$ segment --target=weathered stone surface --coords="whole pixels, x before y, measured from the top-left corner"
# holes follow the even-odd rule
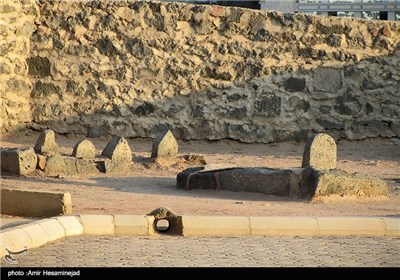
[[[306,86],[306,80],[303,78],[299,78],[291,77],[285,81],[285,89],[290,92],[303,91],[305,90]]]
[[[103,173],[110,174],[119,174],[128,172],[132,163],[125,161],[117,161],[105,159],[104,160],[98,161],[96,162],[98,170]]]
[[[32,147],[25,149],[1,149],[1,170],[9,172],[20,175],[26,175],[32,173],[36,168],[37,160],[36,155]]]
[[[340,114],[345,115],[356,115],[360,113],[362,109],[362,106],[360,102],[356,97],[348,95],[344,95],[346,96],[340,96],[335,99],[336,104],[334,106],[334,110]]]
[[[340,69],[330,68],[319,68],[315,71],[313,85],[315,91],[330,92],[335,93],[340,89],[342,88],[342,80],[341,71]]]
[[[358,173],[348,173],[344,171],[333,169],[335,170],[319,170],[312,167],[308,167],[303,171],[299,189],[299,197],[304,198],[316,198],[320,196],[338,195],[339,196],[356,196],[358,197],[387,196],[387,184],[381,179],[364,174]]]
[[[101,0],[89,4],[85,1],[75,1],[70,5],[59,5],[57,1],[48,1],[43,5],[37,1],[8,1],[5,15],[0,26],[0,54],[2,61],[0,71],[6,90],[2,96],[1,132],[5,132],[32,127],[48,127],[59,133],[73,133],[93,137],[122,134],[126,137],[155,138],[167,126],[177,139],[187,140],[202,139],[234,139],[248,143],[265,143],[300,139],[315,131],[328,132],[338,139],[360,139],[379,136],[392,137],[397,134],[389,125],[400,121],[400,105],[397,100],[400,32],[395,22],[381,21],[366,22],[353,19],[311,17],[304,15],[283,15],[268,11],[261,12],[227,7],[204,7],[162,2],[138,3],[134,0],[105,2]],[[382,127],[376,125],[370,120],[380,120]]]
[[[189,190],[192,189],[212,189],[236,191],[254,192],[275,195],[288,196],[291,189],[296,192],[298,188],[295,180],[291,179],[292,171],[290,170],[286,170],[262,168],[232,168],[203,171],[203,167],[191,168],[185,170],[178,174],[177,179],[177,188]]]
[[[99,173],[99,170],[97,169],[97,165],[95,161],[94,160],[90,160],[77,158],[76,160],[75,158],[76,169],[78,174],[94,174]]]
[[[215,175],[216,173],[212,171],[208,172],[199,172],[193,173],[188,175],[186,188],[187,190],[192,189],[218,189],[218,183],[217,179]]]
[[[72,206],[71,195],[68,193],[42,192],[1,188],[1,214],[31,217],[50,217],[67,214],[72,214]]]
[[[265,117],[269,118],[278,117],[281,113],[281,97],[280,97],[275,94],[266,92],[264,93],[265,92],[257,94],[254,105],[254,115],[257,116]]]
[[[91,127],[88,129],[88,133],[87,136],[91,138],[93,138],[105,135],[110,131],[109,127],[105,125],[100,125],[102,126],[97,126]]]
[[[318,169],[332,169],[336,168],[337,154],[337,149],[335,141],[332,137],[326,134],[321,133],[311,136],[307,141],[304,149],[302,165],[303,168],[311,166]]]
[[[31,97],[36,98],[49,98],[52,96],[56,95],[60,96],[61,95],[61,91],[60,87],[52,83],[45,83],[39,80],[39,81],[36,82],[33,88],[31,94],[30,92]]]
[[[395,136],[393,129],[390,128],[389,122],[378,119],[369,120],[364,122],[359,122],[355,121],[350,123],[349,130],[347,135],[350,140],[362,139],[366,137],[372,137],[372,135],[380,136],[385,137],[390,137]]]
[[[166,130],[157,137],[154,141],[152,146],[152,150],[151,157],[154,158],[173,158],[177,156],[178,148],[178,144],[174,136],[170,130]]]
[[[179,189],[189,189],[189,180],[188,180],[191,174],[194,174],[204,169],[204,167],[193,167],[195,168],[190,168],[186,169],[181,172],[177,174],[177,180],[176,187]]]
[[[70,175],[74,175],[77,173],[76,162],[76,158],[72,157],[63,157],[64,167],[63,172],[59,174]]]
[[[36,56],[38,57],[31,57],[27,59],[28,68],[29,70],[28,74],[34,77],[38,78],[42,78],[48,76],[50,76],[50,69],[51,65],[48,58],[46,57],[42,57]]]
[[[49,175],[56,175],[65,174],[66,165],[62,156],[48,156],[46,159],[46,163],[45,172]]]
[[[285,170],[262,168],[246,168],[244,169],[235,169],[217,172],[216,176],[218,177],[219,181],[218,189],[224,190],[254,192],[274,195],[287,196],[289,195],[290,185],[290,178],[291,170]]]
[[[36,154],[37,160],[37,164],[36,168],[41,170],[43,171],[45,170],[46,162],[47,161],[45,156],[38,154]]]
[[[55,135],[54,131],[50,130],[45,130],[40,133],[40,134],[36,142],[34,149],[36,153],[44,155],[59,155],[59,147],[57,143],[55,141]]]
[[[102,153],[102,155],[114,161],[120,161],[131,162],[132,158],[132,155],[131,150],[128,143],[126,139],[120,136],[116,136],[110,141],[108,143]]]
[[[86,139],[79,141],[74,147],[73,149],[72,156],[79,158],[86,159],[94,159],[95,157],[95,148],[94,144],[90,141]]]
[[[272,126],[264,125],[258,125],[250,123],[245,123],[243,124],[233,124],[228,127],[228,137],[231,139],[239,140],[246,143],[255,143],[260,142],[267,143],[272,142],[275,140]]]

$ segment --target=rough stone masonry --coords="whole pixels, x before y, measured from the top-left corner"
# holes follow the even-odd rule
[[[376,21],[260,11],[229,7],[191,5],[179,3],[152,3],[141,1],[51,1],[20,0],[0,2],[0,54],[1,132],[29,128],[38,130],[49,128],[58,133],[72,133],[92,137],[104,135],[120,135],[126,137],[154,137],[169,128],[177,139],[235,139],[250,143],[308,139],[311,134],[319,132],[329,133],[335,139],[360,139],[370,137],[400,137],[400,22]]]

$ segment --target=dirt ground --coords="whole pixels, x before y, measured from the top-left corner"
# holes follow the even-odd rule
[[[387,198],[370,199],[338,198],[312,202],[298,199],[253,193],[207,190],[180,190],[175,187],[177,173],[189,166],[182,164],[167,166],[158,166],[150,163],[152,140],[146,139],[128,139],[132,150],[134,163],[131,172],[121,175],[102,175],[80,177],[76,176],[47,177],[38,173],[24,177],[1,175],[1,186],[10,188],[48,191],[71,192],[74,214],[146,214],[157,207],[168,207],[181,215],[221,215],[272,216],[276,215],[299,216],[400,216],[400,139],[381,138],[358,141],[348,141],[342,140],[338,142],[338,168],[351,172],[362,172],[377,176],[387,181],[389,188],[389,194]],[[254,167],[258,166],[279,168],[300,167],[304,143],[291,142],[268,144],[245,144],[228,140],[210,142],[202,141],[179,142],[179,154],[195,154],[204,156],[208,164],[230,166]],[[38,133],[26,132],[15,135],[1,134],[1,147],[21,147],[34,146]],[[83,137],[56,135],[56,141],[62,147],[63,154],[71,154],[72,148]],[[111,137],[89,139],[94,143],[99,155]]]

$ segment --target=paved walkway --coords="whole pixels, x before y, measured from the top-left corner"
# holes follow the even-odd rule
[[[321,267],[341,267],[345,266],[354,267],[388,267],[400,267],[400,238],[368,237],[361,238],[357,237],[256,237],[178,237],[164,236],[160,237],[104,236],[76,236],[60,240],[42,247],[30,250],[27,255],[13,256],[18,259],[18,264],[11,265],[2,259],[1,266],[64,267],[222,267],[285,267],[289,266],[300,267],[304,266]]]

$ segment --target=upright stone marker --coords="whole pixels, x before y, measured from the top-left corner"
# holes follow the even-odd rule
[[[311,166],[316,169],[323,170],[334,169],[336,168],[337,154],[337,149],[335,141],[332,137],[328,135],[323,133],[319,133],[309,138],[306,143],[303,156],[302,167],[305,168]]]
[[[94,144],[90,141],[86,139],[79,141],[74,147],[73,149],[72,156],[79,158],[86,159],[94,159],[95,157],[95,148]]]
[[[60,150],[58,145],[55,141],[55,135],[54,131],[47,129],[48,130],[43,130],[40,134],[37,140],[34,148],[35,152],[39,154],[55,156],[60,154]]]
[[[121,161],[130,162],[132,161],[132,157],[131,150],[128,143],[126,139],[120,136],[116,136],[109,142],[108,143],[102,153],[102,155],[112,160],[113,161]]]
[[[177,156],[178,148],[178,144],[175,138],[170,130],[166,130],[157,137],[153,143],[151,157],[154,158],[173,158]]]

